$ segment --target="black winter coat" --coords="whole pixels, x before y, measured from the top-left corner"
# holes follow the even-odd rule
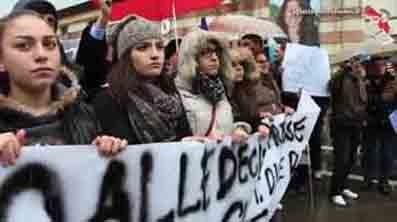
[[[129,144],[141,144],[161,142],[176,142],[180,140],[185,137],[192,136],[192,132],[186,116],[185,114],[178,122],[175,131],[177,135],[171,135],[173,139],[169,140],[166,139],[161,141],[148,141],[141,138],[146,138],[141,134],[144,134],[145,129],[139,129],[137,122],[139,121],[143,121],[137,112],[132,111],[127,108],[126,104],[120,105],[110,94],[109,90],[104,90],[97,95],[93,102],[94,109],[103,131],[107,135],[127,139]],[[160,131],[163,129],[157,129]]]
[[[111,64],[106,60],[107,52],[107,45],[106,40],[98,40],[94,38],[90,35],[90,32],[92,25],[88,25],[83,31],[78,51],[76,57],[76,64],[82,66],[84,70],[84,75],[81,80],[81,83],[84,90],[88,95],[89,99],[92,99],[97,92],[101,90],[101,86],[107,82],[107,74],[110,69]]]
[[[397,79],[390,79],[385,76],[375,76],[367,80],[368,102],[369,102],[368,107],[369,119],[368,123],[369,127],[372,127],[385,130],[392,130],[392,126],[390,122],[389,115],[397,109]]]
[[[92,108],[83,102],[79,92],[79,87],[75,85],[69,88],[65,88],[61,83],[54,87],[54,100],[48,113],[40,116],[33,116],[29,108],[11,99],[4,95],[0,95],[0,133],[11,132],[16,132],[21,129],[27,130],[27,145],[41,144],[52,145],[60,145],[91,144],[100,131],[100,128]]]

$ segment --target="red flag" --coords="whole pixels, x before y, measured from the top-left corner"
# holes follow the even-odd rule
[[[381,17],[381,13],[376,10],[373,8],[369,6],[367,6],[364,11],[364,13],[366,16],[373,17]]]
[[[217,7],[221,4],[221,0],[193,0],[195,1],[189,0],[121,0],[113,3],[112,10],[112,20],[117,20],[121,19],[127,15],[132,14],[136,14],[151,20],[159,21],[168,18],[173,17],[173,4],[175,4],[175,13],[177,17],[195,10],[200,10]],[[97,5],[99,0],[92,0],[93,3]]]
[[[391,27],[389,23],[389,21],[385,21],[381,20],[378,22],[378,26],[379,28],[387,33],[390,33],[391,29]]]
[[[391,27],[388,19],[383,19],[382,17],[382,13],[373,8],[369,6],[367,6],[364,11],[365,16],[369,17],[375,22],[376,22],[379,29],[382,30],[387,33],[390,33],[391,29]]]

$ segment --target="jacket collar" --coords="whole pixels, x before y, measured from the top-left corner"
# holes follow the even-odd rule
[[[63,67],[61,71],[61,76],[65,76],[69,80],[71,81],[71,86],[68,88],[63,84],[59,82],[55,84],[55,90],[57,94],[54,99],[50,106],[50,110],[48,114],[55,114],[63,110],[70,105],[74,103],[77,99],[80,93],[81,88],[78,82],[77,78],[74,73],[65,67]],[[35,113],[31,108],[12,99],[3,94],[0,94],[0,109],[4,109],[13,110],[18,112],[29,113]]]

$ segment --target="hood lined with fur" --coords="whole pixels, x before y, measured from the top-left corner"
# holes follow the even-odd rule
[[[73,72],[65,67],[61,68],[61,73],[60,77],[70,82],[70,88],[61,82],[57,82],[54,89],[56,93],[54,96],[54,100],[50,106],[50,112],[47,114],[56,114],[61,111],[62,111],[70,105],[74,103],[77,99],[80,93],[81,89],[76,76]],[[4,94],[0,94],[0,110],[3,109],[12,110],[17,112],[28,113],[33,113],[33,110],[25,105],[18,102],[8,97]]]
[[[224,39],[217,33],[200,30],[197,30],[192,32],[185,36],[180,47],[179,55],[178,68],[178,73],[176,83],[178,87],[192,92],[192,88],[193,80],[197,75],[198,63],[198,57],[201,50],[207,47],[209,43],[214,43],[221,49],[220,62],[219,75],[221,75],[223,79],[228,80],[233,80],[233,69],[231,63],[231,59],[230,54],[226,45],[226,40]]]

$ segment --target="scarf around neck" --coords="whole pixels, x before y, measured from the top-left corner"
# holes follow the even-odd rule
[[[209,75],[199,73],[196,77],[193,84],[194,84],[195,90],[196,92],[201,94],[207,99],[211,102],[211,104],[215,105],[220,101],[221,101],[225,93],[225,88],[223,82],[219,76],[211,77]]]
[[[177,95],[164,93],[164,91],[157,86],[151,83],[144,83],[152,100],[150,101],[132,93],[129,93],[130,104],[128,106],[128,113],[130,121],[138,135],[139,139],[142,143],[165,142],[173,141],[176,139],[177,135],[176,129],[178,121],[184,114],[182,103],[180,99]]]

